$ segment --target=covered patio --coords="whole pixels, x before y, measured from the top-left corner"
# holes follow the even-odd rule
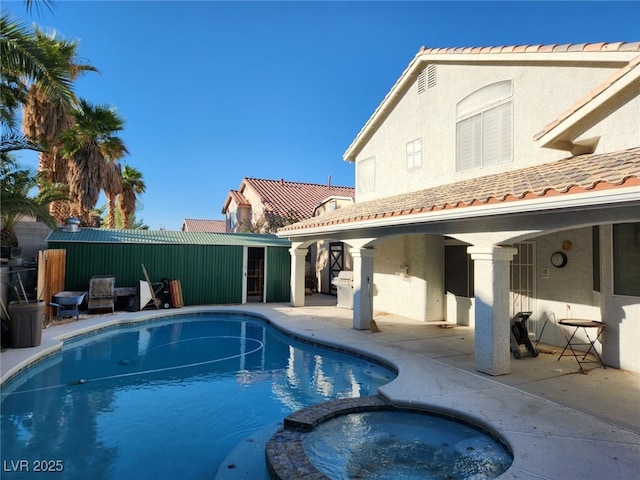
[[[569,270],[577,266],[573,278],[556,276],[553,291],[565,293],[564,300],[553,299],[556,310],[572,298],[584,308],[594,307],[589,313],[617,327],[638,308],[632,298],[623,306],[630,310],[626,313],[610,290],[613,280],[611,228],[615,224],[638,222],[638,177],[637,160],[640,148],[605,155],[587,154],[558,161],[379,199],[361,202],[281,228],[276,235],[291,240],[291,300],[294,307],[306,305],[304,290],[305,260],[308,246],[317,241],[329,239],[341,241],[349,245],[353,261],[353,329],[368,329],[372,311],[376,308],[398,313],[400,303],[423,305],[425,322],[448,319],[444,307],[444,247],[448,241],[465,247],[473,266],[474,301],[473,322],[476,329],[474,354],[476,371],[496,376],[510,374],[511,364],[509,350],[509,320],[515,312],[510,297],[510,264],[517,252],[513,245],[527,241],[545,240],[560,232],[575,235],[582,241],[584,249]],[[383,263],[383,268],[395,268],[396,279],[379,288],[380,292],[400,298],[391,308],[380,308],[374,296],[382,273],[380,263],[391,256],[389,247],[380,256],[378,252],[386,242],[399,238],[405,241],[394,265]],[[611,364],[628,363],[634,350],[611,344]],[[593,285],[581,285],[580,293],[573,288],[576,278],[597,277],[602,285],[597,301],[592,297]],[[630,338],[636,332],[609,329],[610,337]],[[600,228],[598,241],[585,240],[585,229]],[[542,277],[542,269],[551,265],[546,260],[534,266],[534,276]],[[406,287],[407,280],[417,279],[420,284],[411,291]]]

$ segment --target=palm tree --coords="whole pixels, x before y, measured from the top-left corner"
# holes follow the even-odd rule
[[[23,99],[25,81],[38,82],[45,94],[61,101],[70,100],[73,96],[70,79],[68,73],[57,57],[53,56],[40,45],[35,36],[28,29],[25,24],[14,20],[9,16],[3,13],[0,17],[0,57],[2,61],[0,68],[2,75],[2,88],[8,90],[2,94],[13,95],[21,104]]]
[[[67,177],[72,205],[72,216],[77,216],[83,223],[88,224],[90,211],[95,207],[101,190],[105,187],[108,163],[117,161],[129,152],[121,138],[115,134],[123,129],[124,120],[114,109],[104,105],[95,106],[84,100],[80,100],[78,109],[73,110],[74,126],[63,131],[60,136],[62,157],[67,160],[69,169]]]
[[[116,228],[116,196],[122,193],[123,177],[121,166],[119,162],[113,161],[107,164],[104,186],[103,187],[108,201],[107,208],[107,227],[112,229]]]
[[[23,24],[13,20],[3,13],[0,17],[0,70],[0,124],[2,128],[2,142],[3,146],[13,142],[19,137],[16,132],[17,122],[17,113],[20,106],[24,104],[27,98],[29,82],[38,83],[41,92],[58,102],[65,103],[71,102],[73,95],[70,78],[66,69],[62,68],[59,62],[59,58],[53,57],[41,47],[34,34]],[[21,149],[24,143],[21,139],[13,146],[17,146]]]
[[[55,219],[49,213],[48,205],[53,201],[66,199],[66,186],[59,184],[51,184],[44,179],[40,172],[34,172],[28,169],[22,169],[11,159],[4,159],[0,168],[0,203],[2,207],[0,218],[2,222],[1,241],[3,247],[14,247],[19,244],[14,229],[17,222],[25,216],[30,216],[52,228],[56,227]],[[32,193],[35,189],[39,189],[37,195],[33,197]]]
[[[131,226],[132,214],[135,212],[137,199],[136,195],[139,195],[145,192],[146,186],[143,180],[141,172],[135,168],[129,166],[125,166],[122,177],[123,181],[122,186],[122,192],[119,199],[119,207],[122,217],[122,228],[130,228]]]
[[[51,96],[42,88],[41,83],[36,81],[31,84],[24,103],[22,125],[25,134],[47,148],[39,154],[39,170],[46,173],[46,178],[52,182],[66,182],[68,174],[67,160],[63,158],[60,152],[60,133],[73,126],[74,119],[72,115],[73,106],[78,104],[76,98],[60,100]],[[34,33],[37,44],[49,57],[57,59],[71,82],[75,81],[81,74],[90,71],[97,71],[92,65],[78,61],[77,52],[80,42],[61,39],[55,33],[47,34],[36,27]],[[61,224],[69,215],[68,204],[62,205],[56,203],[52,205],[52,212]]]

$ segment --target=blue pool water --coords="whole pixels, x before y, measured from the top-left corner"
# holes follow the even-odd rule
[[[360,479],[375,480],[489,480],[498,477],[509,468],[513,460],[512,454],[503,443],[480,429],[450,417],[405,411],[375,411],[339,416],[318,425],[303,441],[304,450],[312,464],[329,478],[336,480]]]
[[[48,470],[47,478],[82,479],[175,479],[252,478],[267,478],[264,462],[264,444],[286,416],[294,411],[326,400],[375,394],[378,387],[392,380],[396,374],[370,361],[293,340],[254,317],[240,314],[211,314],[186,317],[182,316],[104,332],[66,343],[61,353],[40,362],[3,386],[1,412],[2,478],[40,478],[33,469]]]

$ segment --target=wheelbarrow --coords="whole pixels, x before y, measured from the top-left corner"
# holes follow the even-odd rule
[[[77,321],[79,318],[79,305],[83,302],[87,292],[69,291],[62,291],[52,296],[52,302],[48,303],[51,306],[57,307],[57,312],[56,319],[75,316]]]

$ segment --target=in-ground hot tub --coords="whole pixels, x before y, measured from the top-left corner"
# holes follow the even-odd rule
[[[423,410],[396,408],[383,402],[378,396],[357,399],[339,400],[308,408],[287,417],[283,426],[267,445],[267,462],[272,478],[285,479],[305,478],[308,474],[316,478],[339,479],[387,480],[439,479],[448,480],[480,480],[496,478],[506,471],[513,462],[512,452],[505,442],[488,429],[457,416]]]
[[[500,441],[477,428],[450,418],[424,413],[386,410],[343,415],[322,423],[307,435],[303,442],[304,450],[311,463],[328,477],[332,479],[445,479],[450,480],[475,479],[493,479],[505,472],[512,463],[512,455]]]

